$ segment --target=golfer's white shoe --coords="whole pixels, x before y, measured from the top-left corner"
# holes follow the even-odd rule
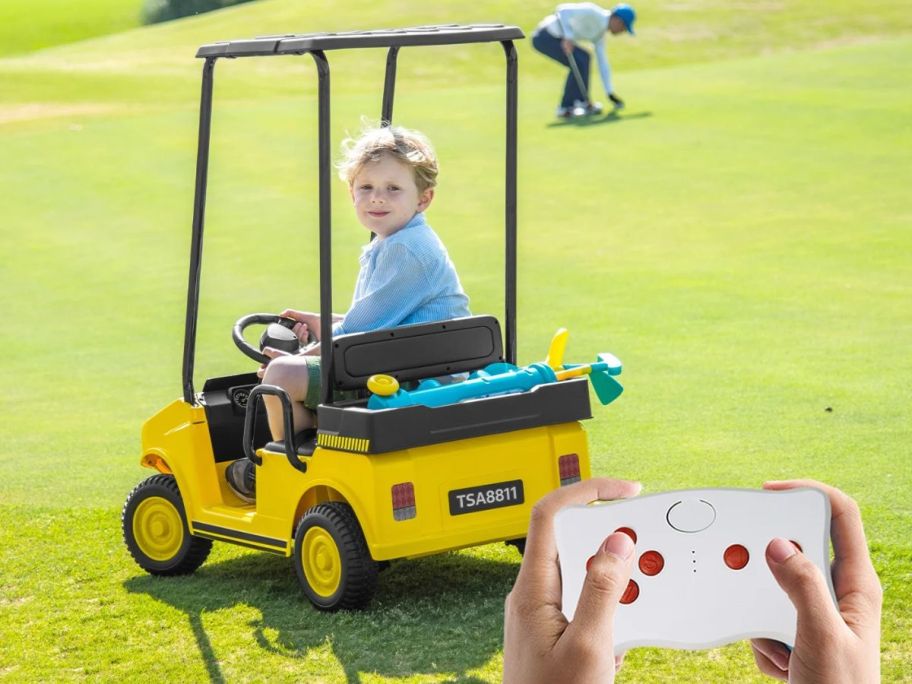
[[[572,117],[577,118],[601,114],[603,110],[602,105],[599,103],[585,102],[577,99],[572,110]]]

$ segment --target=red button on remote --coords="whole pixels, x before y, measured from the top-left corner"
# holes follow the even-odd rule
[[[633,541],[635,544],[637,541],[637,536],[634,530],[628,527],[621,527],[617,529],[616,528],[615,532],[620,532],[628,535]]]
[[[660,573],[664,567],[664,558],[659,552],[652,550],[642,554],[639,560],[639,568],[644,575],[650,576],[654,576]]]
[[[629,604],[633,602],[638,598],[639,592],[639,588],[637,583],[631,579],[625,591],[620,600],[620,604]]]
[[[730,546],[725,550],[723,558],[726,565],[733,570],[739,570],[744,568],[747,564],[749,560],[749,552],[745,547],[739,544],[735,544]]]

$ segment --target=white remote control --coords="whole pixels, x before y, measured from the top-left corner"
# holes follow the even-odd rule
[[[780,491],[725,489],[702,489],[675,491],[586,506],[572,506],[559,511],[554,520],[562,575],[562,609],[568,620],[573,618],[586,575],[588,562],[608,536],[617,530],[628,533],[636,543],[634,566],[630,581],[617,609],[614,624],[615,654],[641,645],[684,649],[705,649],[749,638],[769,638],[794,646],[797,617],[794,607],[769,570],[764,549],[775,536],[791,540],[823,572],[835,602],[829,565],[830,502],[824,493],[817,489],[806,488]]]

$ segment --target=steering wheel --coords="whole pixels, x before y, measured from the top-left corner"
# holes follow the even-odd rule
[[[232,331],[233,341],[240,351],[253,360],[262,363],[267,363],[272,359],[261,352],[266,346],[297,355],[303,346],[292,329],[299,321],[274,314],[254,313],[242,317],[235,324]],[[259,351],[247,342],[243,334],[248,327],[259,324],[267,326],[259,341]],[[315,341],[313,336],[309,334],[309,341]]]

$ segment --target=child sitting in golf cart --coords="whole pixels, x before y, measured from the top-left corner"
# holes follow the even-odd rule
[[[433,200],[438,170],[437,159],[430,142],[418,132],[399,127],[383,127],[366,130],[359,138],[343,142],[344,157],[339,165],[339,176],[347,182],[358,221],[376,236],[362,251],[359,271],[350,308],[344,315],[333,314],[335,335],[469,316],[468,299],[462,288],[455,269],[442,242],[427,223],[423,214]],[[315,425],[312,411],[320,401],[321,383],[319,347],[304,354],[291,354],[269,348],[263,350],[272,360],[258,371],[264,383],[284,389],[292,400],[295,433]],[[225,473],[230,487],[243,501],[254,501],[254,464],[245,458],[231,464]],[[288,309],[280,315],[300,321],[293,329],[303,344],[309,337],[320,338],[320,314]],[[284,439],[282,406],[278,397],[264,396],[270,430],[275,441]]]

